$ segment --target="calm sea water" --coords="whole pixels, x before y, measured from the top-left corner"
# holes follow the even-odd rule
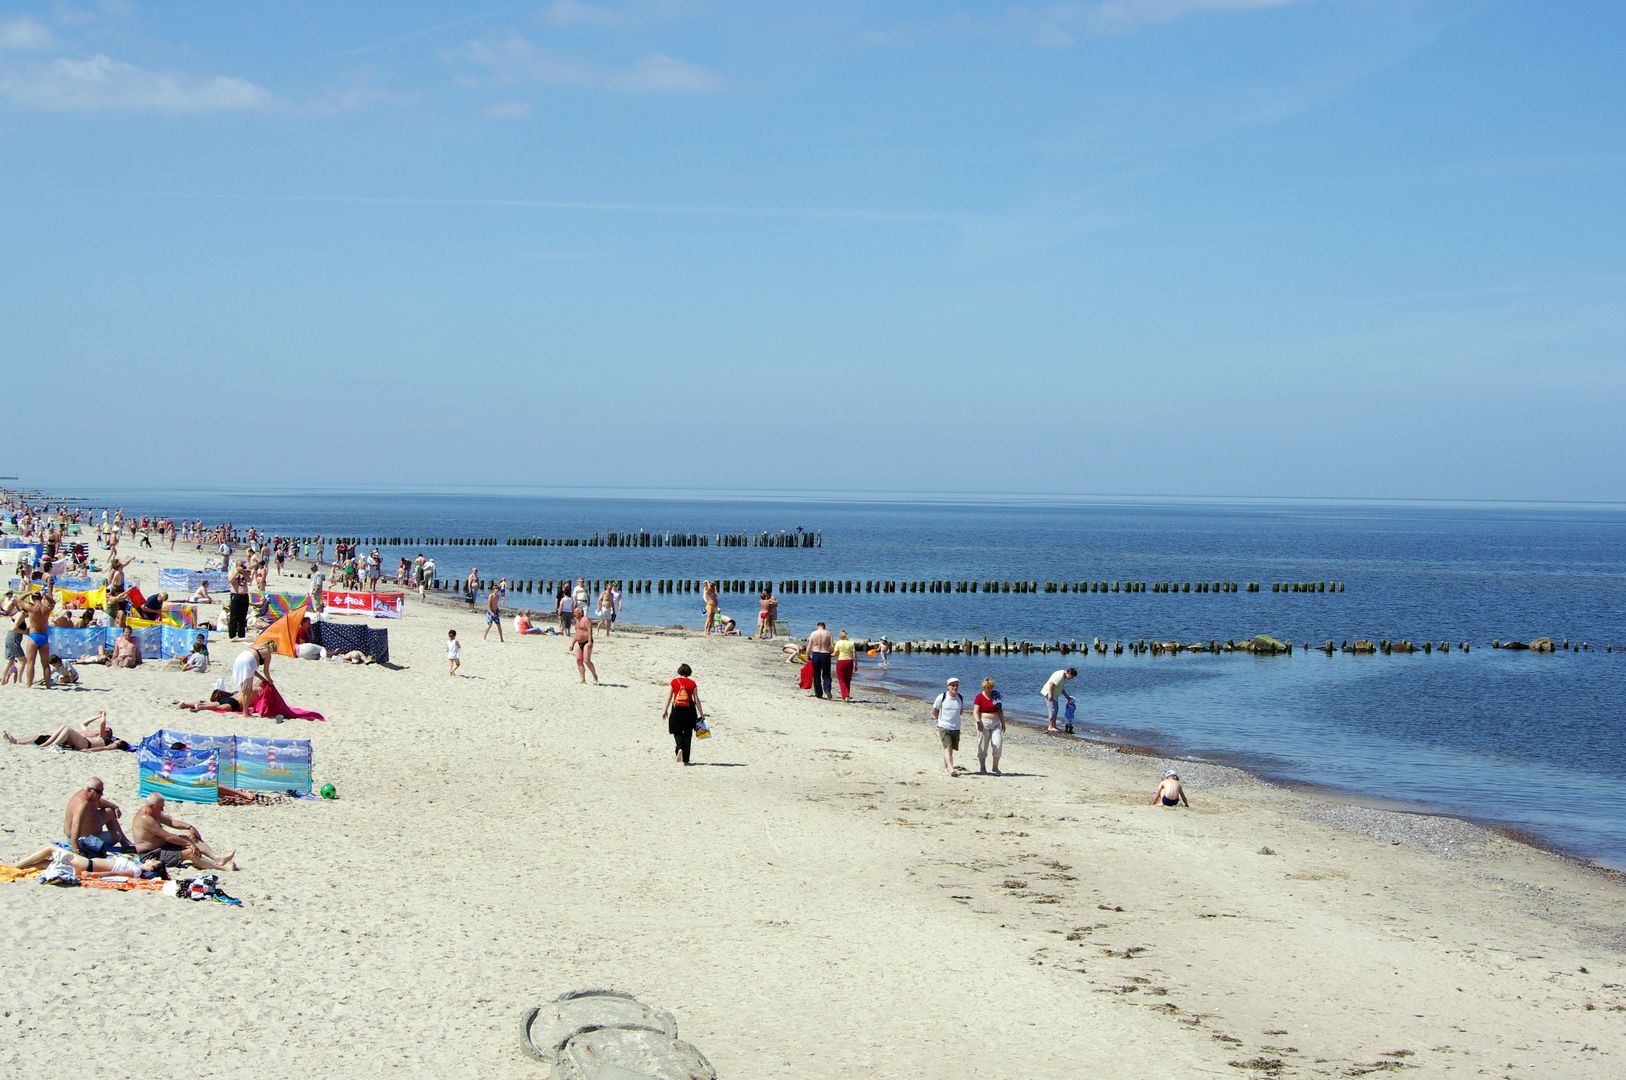
[[[1626,686],[1626,506],[1495,506],[1113,500],[853,501],[807,498],[629,498],[512,494],[404,494],[120,490],[72,492],[95,503],[236,523],[289,534],[447,536],[581,535],[612,530],[739,531],[815,528],[825,535],[822,549],[429,548],[443,577],[461,577],[475,562],[485,578],[817,578],[1261,581],[1260,594],[840,594],[782,597],[781,616],[802,634],[818,619],[858,636],[1221,640],[1267,633],[1297,642],[1370,638],[1472,642],[1468,655],[1107,657],[1077,658],[1081,731],[1163,746],[1178,754],[1241,764],[1263,774],[1524,829],[1565,850],[1626,868],[1626,805],[1614,797],[1626,780],[1621,704]],[[926,696],[948,675],[997,679],[1014,714],[1039,717],[1038,685],[1062,660],[1051,657],[934,658],[894,656],[889,672],[861,664],[859,679]],[[629,622],[697,625],[698,596],[627,596]],[[1591,642],[1594,651],[1545,655],[1493,651],[1490,641],[1540,636]],[[1272,594],[1274,580],[1345,581],[1343,594]],[[723,608],[750,629],[755,601],[724,596]],[[418,549],[386,551],[387,566]]]

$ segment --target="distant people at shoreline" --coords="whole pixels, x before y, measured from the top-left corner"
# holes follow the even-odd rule
[[[821,621],[807,639],[806,648],[808,659],[812,666],[812,690],[816,698],[831,698],[832,678],[832,658],[834,650],[834,639],[826,627],[825,623]]]
[[[932,715],[938,728],[943,754],[943,772],[951,777],[957,776],[953,756],[959,747],[964,702],[960,692],[960,681],[956,676],[946,679],[945,689],[937,695],[932,704]]]
[[[1059,711],[1059,699],[1064,698],[1069,705],[1075,705],[1074,700],[1067,688],[1069,681],[1078,675],[1076,668],[1069,667],[1052,673],[1038,692],[1047,702],[1047,733],[1054,734],[1061,733],[1057,726]],[[1072,733],[1072,724],[1068,720],[1066,731]]]
[[[1002,775],[999,765],[1001,756],[1005,723],[1002,698],[992,677],[984,677],[980,691],[973,701],[973,707],[976,729],[979,734],[977,754],[979,765],[979,773],[987,772],[986,760],[991,753],[993,775]]]

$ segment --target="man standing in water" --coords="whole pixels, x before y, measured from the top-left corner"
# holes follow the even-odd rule
[[[1069,704],[1074,704],[1074,700],[1066,688],[1069,681],[1077,676],[1077,669],[1070,667],[1055,672],[1047,679],[1040,691],[1041,696],[1047,701],[1047,733],[1056,734],[1060,732],[1057,726],[1059,702],[1057,698],[1065,698]]]

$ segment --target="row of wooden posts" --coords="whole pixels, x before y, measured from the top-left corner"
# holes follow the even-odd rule
[[[1085,581],[1075,582],[840,579],[790,579],[784,580],[728,579],[715,581],[720,593],[756,596],[765,590],[776,594],[797,595],[871,593],[888,594],[929,594],[1200,593],[1261,593],[1260,583],[1196,582]],[[628,579],[623,586],[629,594],[673,595],[703,593],[704,579]],[[1272,593],[1344,592],[1343,583],[1338,582],[1272,583]],[[574,580],[518,579],[508,582],[509,592],[552,593],[560,584],[571,585]],[[460,591],[466,586],[466,579],[453,581],[434,580],[430,587],[437,591]],[[478,579],[477,588],[489,589],[498,579]],[[602,589],[602,582],[593,582],[595,592]]]
[[[688,533],[640,530],[635,532],[594,533],[588,536],[472,537],[331,537],[324,540],[364,547],[566,547],[650,548],[662,547],[785,548],[808,549],[822,547],[822,532],[805,530],[749,533]],[[314,543],[314,536],[290,538],[295,544]]]
[[[1061,655],[1174,655],[1184,653],[1220,654],[1238,652],[1291,655],[1295,650],[1293,643],[1284,643],[1278,648],[1261,649],[1255,641],[1215,640],[1192,642],[1142,640],[1107,642],[1097,637],[1093,642],[1065,641],[1034,642],[1007,638],[998,639],[916,640],[893,643],[893,651],[938,655],[1025,655],[1055,653]],[[1471,642],[1422,642],[1357,639],[1336,643],[1331,638],[1320,644],[1300,643],[1303,652],[1318,651],[1330,656],[1336,653],[1396,655],[1471,652]],[[1551,648],[1512,642],[1515,650],[1590,652],[1592,647],[1587,641],[1573,644],[1567,639]],[[1508,643],[1494,642],[1492,648],[1509,649]],[[858,643],[866,651],[876,643],[866,641]],[[1616,646],[1604,646],[1604,652],[1613,653]]]

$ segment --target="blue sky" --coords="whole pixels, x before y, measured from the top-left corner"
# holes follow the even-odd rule
[[[618,3],[0,3],[0,347],[17,388],[50,387],[44,408],[13,411],[0,470],[40,484],[107,483],[143,467],[178,482],[432,483],[1620,500],[1626,453],[1626,4],[1435,0],[1088,0],[1039,4],[622,2]],[[353,438],[355,451],[256,452],[290,423]],[[170,452],[120,452],[120,438]]]

